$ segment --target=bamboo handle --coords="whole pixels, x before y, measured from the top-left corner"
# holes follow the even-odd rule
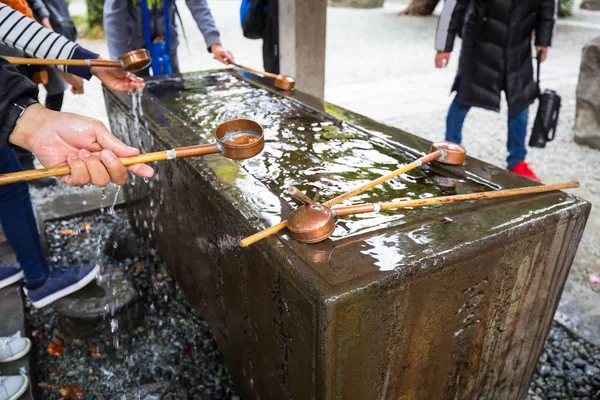
[[[431,198],[411,200],[395,202],[387,202],[375,204],[366,204],[336,207],[332,208],[336,216],[365,213],[372,212],[378,210],[386,210],[410,207],[426,206],[429,205],[454,203],[455,202],[514,196],[526,194],[531,194],[579,187],[579,182],[570,182],[566,183],[554,184],[513,189],[509,189],[487,192],[448,196],[435,197]]]
[[[3,57],[13,65],[56,65],[79,66],[92,66],[107,67],[120,68],[121,66],[120,62],[116,61],[104,60],[81,60],[59,59],[42,59],[30,58],[8,57]]]
[[[230,63],[233,65],[237,67],[248,71],[255,74],[265,76],[276,80],[277,76],[278,75],[264,71],[257,70],[250,67],[244,66],[240,64],[234,63]]]
[[[120,158],[121,162],[126,166],[178,158],[183,158],[196,156],[216,153],[220,151],[218,145],[199,145],[179,148],[171,150],[142,154],[132,157]],[[0,175],[0,185],[9,184],[22,181],[27,181],[49,177],[55,177],[69,175],[71,171],[68,166],[59,166],[50,168],[36,169],[6,174]]]
[[[334,198],[324,203],[324,205],[330,207],[350,198],[362,193],[382,183],[414,169],[439,158],[443,154],[438,150],[433,152],[416,160],[415,161],[387,174],[351,191]]]
[[[351,197],[362,193],[388,180],[398,176],[404,173],[419,167],[422,165],[439,158],[442,154],[439,150],[433,152],[416,160],[415,161],[370,182],[351,191],[334,198],[324,203],[325,206],[330,207],[343,201]],[[267,229],[252,235],[240,241],[241,247],[247,247],[263,239],[284,229],[287,225],[287,220],[285,220],[280,223]]]

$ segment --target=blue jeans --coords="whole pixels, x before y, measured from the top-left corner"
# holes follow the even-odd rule
[[[0,219],[5,236],[16,255],[19,263],[24,273],[26,282],[31,285],[44,282],[48,276],[49,268],[41,244],[29,192],[29,186],[25,181],[6,185],[0,185]],[[12,148],[5,147],[0,149],[0,174],[23,171],[15,152]]]
[[[528,108],[525,109],[515,115],[508,117],[508,138],[507,145],[508,155],[507,159],[508,169],[525,160],[525,157],[527,153],[525,143],[527,133],[528,113]],[[446,140],[460,144],[462,140],[462,127],[465,119],[470,107],[465,108],[458,105],[456,96],[450,107],[447,117],[447,121]]]

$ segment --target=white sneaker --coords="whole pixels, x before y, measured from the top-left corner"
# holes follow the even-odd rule
[[[28,387],[29,383],[27,376],[21,375],[16,376],[0,376],[0,400],[16,400],[20,398],[26,391]]]
[[[31,348],[31,341],[27,338],[16,336],[11,337],[0,337],[0,363],[5,363],[13,361],[18,359],[24,356],[28,353]],[[0,400],[3,399],[0,391]]]

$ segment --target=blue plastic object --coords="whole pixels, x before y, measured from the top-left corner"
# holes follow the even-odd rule
[[[165,39],[152,42],[150,32],[150,27],[148,5],[148,0],[141,0],[142,12],[142,17],[145,45],[151,56],[151,71],[153,76],[168,74],[172,74],[172,66],[170,54],[170,30],[169,7],[168,0],[163,0],[163,4],[165,25]]]

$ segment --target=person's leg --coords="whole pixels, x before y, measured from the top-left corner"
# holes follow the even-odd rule
[[[458,94],[454,99],[449,109],[446,121],[446,134],[445,139],[454,143],[461,144],[462,140],[462,129],[464,121],[471,107],[463,107],[458,104],[457,99]]]
[[[527,134],[528,114],[528,108],[527,108],[512,116],[508,116],[508,133],[507,148],[508,152],[507,163],[509,169],[524,161],[527,153],[525,142]]]
[[[49,268],[41,245],[29,192],[28,184],[23,182],[6,185],[0,185],[0,218],[5,236],[16,255],[28,285],[36,285],[44,282],[49,275]],[[0,151],[0,173],[6,173],[22,171],[22,168],[13,149],[3,147]]]

